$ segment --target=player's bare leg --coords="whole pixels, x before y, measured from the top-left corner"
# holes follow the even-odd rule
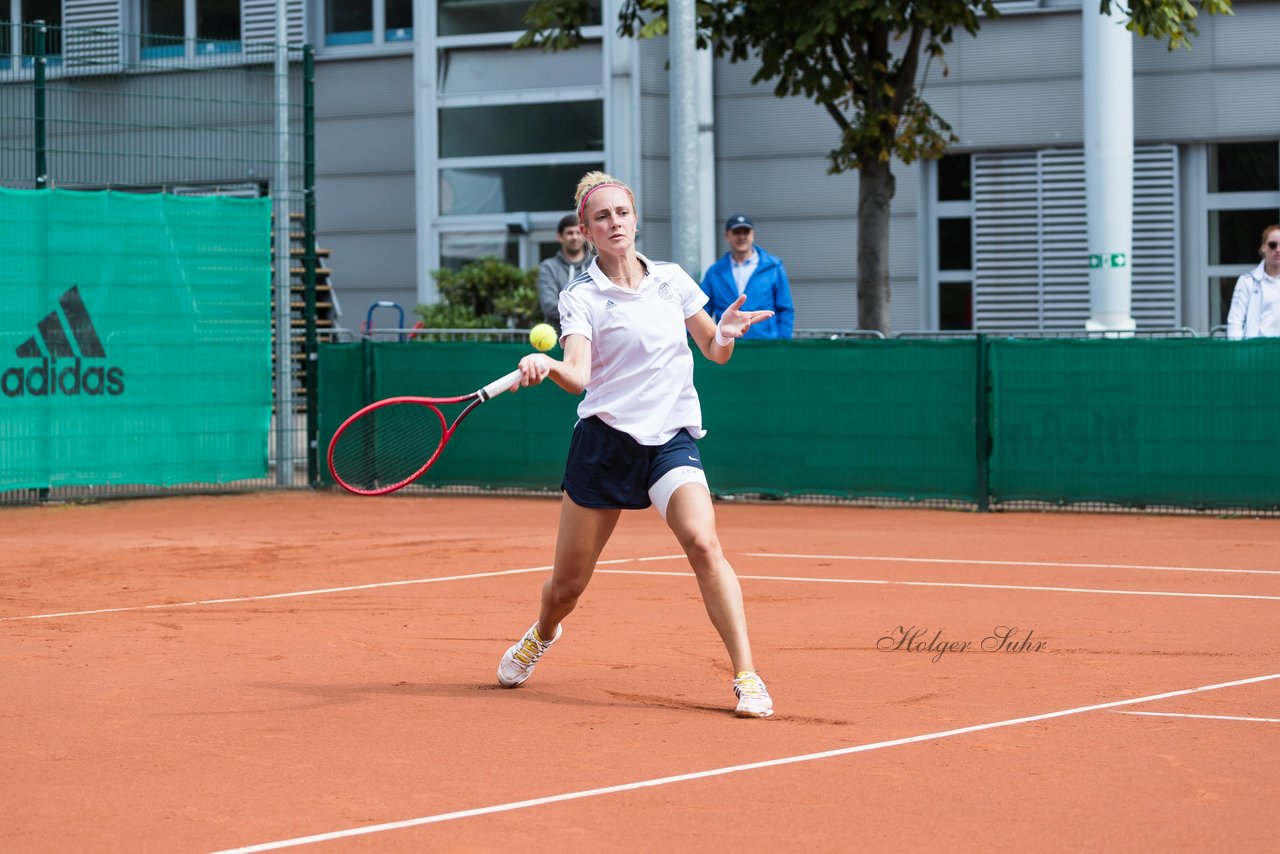
[[[621,515],[621,510],[581,507],[565,494],[562,501],[553,572],[543,588],[539,621],[539,630],[543,637],[554,637],[560,622],[572,612],[591,579],[598,560]]]
[[[498,666],[498,681],[503,687],[513,688],[523,684],[530,676],[536,664],[562,633],[561,622],[575,607],[591,578],[597,561],[622,511],[579,507],[566,494],[562,499],[561,517],[552,577],[543,585],[539,618],[520,640],[505,652]]]
[[[714,509],[708,490],[700,483],[688,483],[676,489],[668,503],[666,518],[686,554],[695,573],[707,611],[730,655],[734,672],[734,691],[738,698],[736,714],[743,717],[770,717],[773,713],[773,701],[766,687],[755,670],[749,643],[743,598],[736,574],[723,553],[715,527]]]
[[[713,504],[705,487],[697,483],[688,483],[674,491],[667,508],[667,522],[688,558],[697,579],[704,604],[712,623],[726,646],[735,672],[754,670],[741,589],[736,574],[724,555],[716,530]]]

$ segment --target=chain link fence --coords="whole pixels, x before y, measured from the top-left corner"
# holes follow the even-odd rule
[[[114,30],[0,21],[0,188],[31,191],[52,189],[188,197],[228,196],[267,200],[272,290],[268,304],[271,317],[272,402],[265,476],[236,482],[151,485],[123,481],[71,487],[0,489],[0,503],[229,489],[306,486],[316,479],[314,373],[317,338],[314,143],[314,56],[310,46],[277,44],[271,41],[220,42]],[[21,355],[3,338],[0,357],[7,365]],[[48,341],[35,340],[38,354],[50,355]]]

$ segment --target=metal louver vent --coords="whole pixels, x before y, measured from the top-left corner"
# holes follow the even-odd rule
[[[975,328],[986,331],[1083,328],[1090,315],[1084,161],[1082,149],[974,155],[974,278]],[[1177,150],[1172,145],[1135,148],[1131,312],[1139,328],[1174,328],[1178,318],[1178,258],[1169,245],[1177,223]]]
[[[275,0],[243,0],[243,14],[242,29],[245,52],[250,55],[268,53],[278,41],[275,19],[276,5]],[[304,15],[303,0],[288,0],[287,9],[287,43],[291,45],[301,45],[305,40]]]
[[[64,9],[63,50],[62,74],[92,74],[111,73],[120,69],[123,56],[121,26],[121,0],[66,0]]]

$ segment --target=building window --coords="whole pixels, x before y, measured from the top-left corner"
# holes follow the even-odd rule
[[[973,244],[972,159],[969,154],[946,155],[936,162],[936,175],[931,255],[934,259],[932,274],[937,302],[937,329],[942,330],[967,330],[973,328]]]
[[[470,263],[484,257],[495,257],[513,265],[520,265],[520,249],[518,240],[514,235],[490,232],[447,232],[441,235],[441,267],[458,270]]]
[[[484,255],[495,255],[514,264],[531,265],[559,244],[553,243],[556,222],[573,208],[573,191],[584,172],[603,169],[605,158],[605,65],[599,0],[587,0],[589,12],[586,43],[571,51],[512,50],[512,42],[525,28],[523,17],[529,6],[527,0],[437,0],[433,7],[437,32],[436,51],[434,155],[438,244],[441,266],[459,266]]]
[[[534,92],[556,91],[590,86],[597,90],[603,84],[603,53],[601,44],[597,42],[583,45],[570,51],[547,53],[537,50],[512,51],[508,42],[487,46],[456,46],[440,51],[439,72],[439,91],[442,98],[458,99],[467,96],[488,96],[500,92],[516,95],[529,95]]]
[[[939,330],[973,330],[973,316],[972,281],[945,281],[939,283],[938,295],[939,309]]]
[[[442,168],[440,175],[440,211],[443,216],[543,211],[566,212],[572,208],[572,196],[578,181],[585,172],[595,169],[603,169],[603,162],[554,165],[490,166],[472,168]]]
[[[12,21],[13,17],[12,4],[11,0],[0,0],[0,70],[10,69],[11,65],[11,58],[13,51],[14,37]]]
[[[385,0],[385,40],[389,42],[404,41],[413,41],[413,0]]]
[[[553,153],[603,150],[603,103],[599,100],[490,106],[484,105],[441,109],[439,115],[439,143],[441,158]]]
[[[938,270],[943,271],[968,271],[972,269],[972,219],[967,217],[938,218]]]
[[[413,0],[326,0],[325,5],[324,43],[329,46],[369,45],[413,41]]]
[[[972,200],[971,156],[967,154],[946,155],[938,161],[938,201],[947,202],[967,202]]]
[[[605,147],[604,97],[605,68],[599,0],[587,0],[589,12],[586,43],[571,51],[512,50],[511,43],[524,30],[528,0],[437,0],[433,7],[437,32],[434,152],[438,243],[434,247],[442,267],[458,267],[483,256],[495,256],[517,265],[530,266],[559,247],[554,241],[555,224],[573,207],[573,191],[584,172],[603,168]]]
[[[1221,143],[1208,146],[1205,187],[1207,240],[1205,257],[1210,327],[1225,325],[1236,278],[1259,263],[1258,247],[1264,228],[1280,221],[1280,142],[1270,140],[1261,142]]]
[[[3,49],[0,53],[0,68],[11,68],[12,45],[20,45],[20,65],[25,68],[33,68],[33,57],[36,47],[36,28],[30,24],[42,20],[47,24],[44,53],[52,65],[61,61],[62,45],[62,35],[61,28],[63,17],[61,0],[4,0],[0,5],[0,19],[9,25],[3,37]]]
[[[1274,190],[1280,187],[1280,157],[1276,156],[1279,149],[1275,141],[1213,145],[1209,163],[1208,192],[1245,192],[1257,190]]]
[[[241,0],[141,0],[140,19],[142,32],[140,49],[142,59],[187,58],[202,55],[240,52],[242,48],[241,33]]]
[[[437,35],[442,36],[453,36],[500,32],[523,32],[526,28],[523,19],[530,6],[529,0],[438,0]],[[597,26],[601,24],[601,0],[589,0],[584,26]]]

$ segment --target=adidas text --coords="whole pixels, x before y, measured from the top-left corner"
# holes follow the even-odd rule
[[[83,368],[81,359],[77,357],[70,365],[44,356],[38,365],[34,365],[24,371],[22,367],[12,367],[0,374],[0,389],[7,398],[26,396],[38,397],[59,395],[70,396],[82,395],[94,396],[101,395],[118,396],[124,392],[124,376],[122,368],[97,366]]]

